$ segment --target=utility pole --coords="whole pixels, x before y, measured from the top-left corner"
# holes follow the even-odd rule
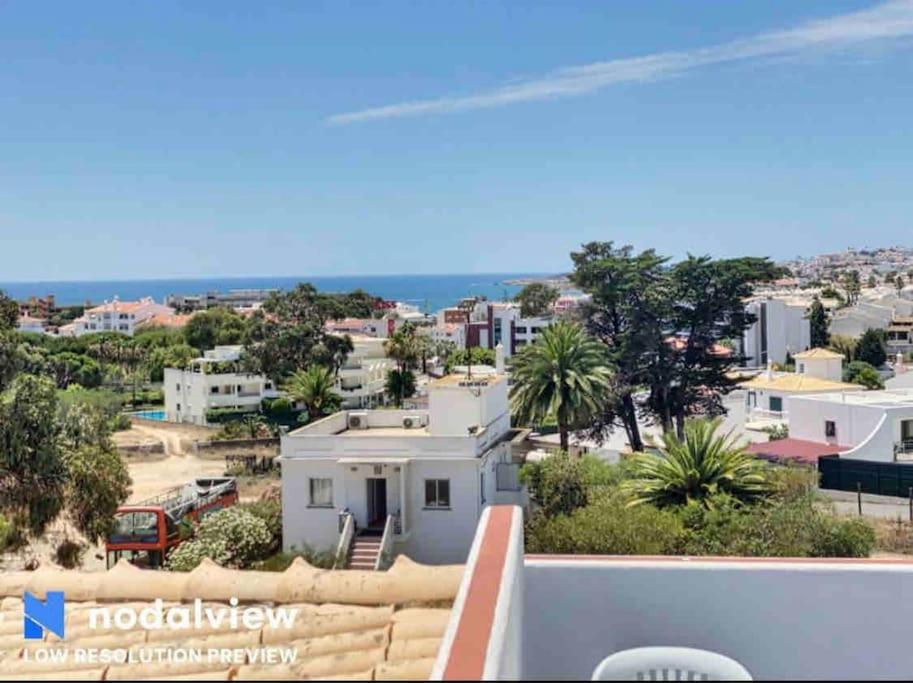
[[[471,379],[472,366],[470,342],[471,318],[472,311],[474,308],[474,302],[471,300],[468,300],[461,302],[460,306],[464,311],[466,315],[465,347],[467,360],[467,379]]]

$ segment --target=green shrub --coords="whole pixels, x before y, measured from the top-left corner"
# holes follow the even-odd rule
[[[135,405],[164,405],[164,393],[162,390],[152,389],[142,389],[144,390],[137,391]]]
[[[575,510],[587,504],[587,489],[580,460],[561,451],[539,462],[525,464],[520,471],[520,480],[527,485],[531,500],[538,505],[545,517],[570,514]]]
[[[129,415],[122,413],[117,415],[109,422],[112,431],[121,431],[128,430],[132,427]]]
[[[246,416],[251,414],[251,411],[242,411],[226,408],[209,409],[206,413],[206,421],[210,424],[222,424],[237,421],[242,419]]]
[[[712,508],[702,510],[696,505],[685,506],[680,512],[685,531],[684,553],[691,555],[766,556],[775,557],[867,557],[875,546],[875,531],[867,521],[862,519],[842,519],[817,504],[814,494],[807,494],[750,505],[717,499]]]
[[[839,519],[832,517],[828,517],[823,529],[814,541],[813,556],[822,557],[868,557],[871,553],[875,546],[876,536],[875,530],[869,522],[860,518]]]
[[[617,495],[604,495],[588,506],[579,508],[569,515],[560,515],[550,518],[543,514],[535,514],[527,525],[525,542],[528,552],[574,554],[640,554],[649,555],[672,554],[679,552],[683,531],[682,522],[675,513],[646,505],[633,507],[626,505],[624,499]]]
[[[170,555],[166,564],[169,569],[176,571],[191,571],[206,557],[222,566],[236,568],[249,568],[253,562],[262,560],[269,556],[273,545],[273,539],[268,523],[261,518],[238,506],[233,506],[210,515],[198,525],[194,539],[180,544]]]
[[[272,538],[272,546],[276,550],[282,547],[282,510],[281,501],[277,500],[267,500],[242,505],[241,508],[247,512],[262,520],[266,523]]]
[[[66,539],[59,544],[55,550],[55,560],[57,564],[67,569],[73,569],[81,567],[86,547],[82,544]]]

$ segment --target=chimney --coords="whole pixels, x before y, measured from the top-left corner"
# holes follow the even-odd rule
[[[767,361],[766,374],[767,379],[772,379],[773,377],[773,363],[770,359]]]
[[[505,374],[505,361],[503,345],[499,342],[495,349],[495,366],[496,374],[501,375]]]

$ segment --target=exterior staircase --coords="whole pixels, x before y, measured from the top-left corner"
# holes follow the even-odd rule
[[[381,551],[382,541],[382,537],[375,535],[359,534],[353,541],[351,548],[348,569],[374,571],[378,557]]]

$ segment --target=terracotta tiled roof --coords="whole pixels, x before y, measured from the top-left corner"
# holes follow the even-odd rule
[[[154,327],[183,328],[194,314],[156,314],[140,322],[138,326],[145,327]]]
[[[786,438],[762,443],[754,443],[748,446],[746,450],[750,453],[773,460],[791,460],[811,464],[817,464],[819,456],[834,455],[849,450],[848,446],[809,441],[792,438]]]
[[[88,572],[51,569],[0,574],[0,679],[34,679],[141,680],[180,676],[190,679],[248,680],[259,679],[428,679],[434,662],[463,573],[463,566],[423,566],[400,556],[388,572],[319,570],[298,559],[284,572],[226,570],[207,560],[191,573],[141,570],[123,561],[107,572]],[[213,610],[230,609],[234,597],[240,610],[253,606],[294,610],[291,625],[246,629],[241,618],[182,631],[136,627],[121,630],[115,624],[90,626],[89,616],[93,606],[128,607],[137,612],[161,599],[166,622],[171,611],[194,609],[196,598]],[[46,630],[44,640],[27,641],[22,638],[23,596],[26,591],[44,599],[49,590],[66,593],[65,641]],[[118,649],[131,652],[132,663],[77,661],[73,652],[90,648]],[[293,663],[255,663],[252,652],[263,647],[296,652]],[[71,654],[65,661],[36,657],[35,650],[65,647]],[[228,662],[206,656],[209,650],[229,649],[241,653],[237,661]],[[198,649],[205,655],[198,661],[168,657],[169,651]]]

